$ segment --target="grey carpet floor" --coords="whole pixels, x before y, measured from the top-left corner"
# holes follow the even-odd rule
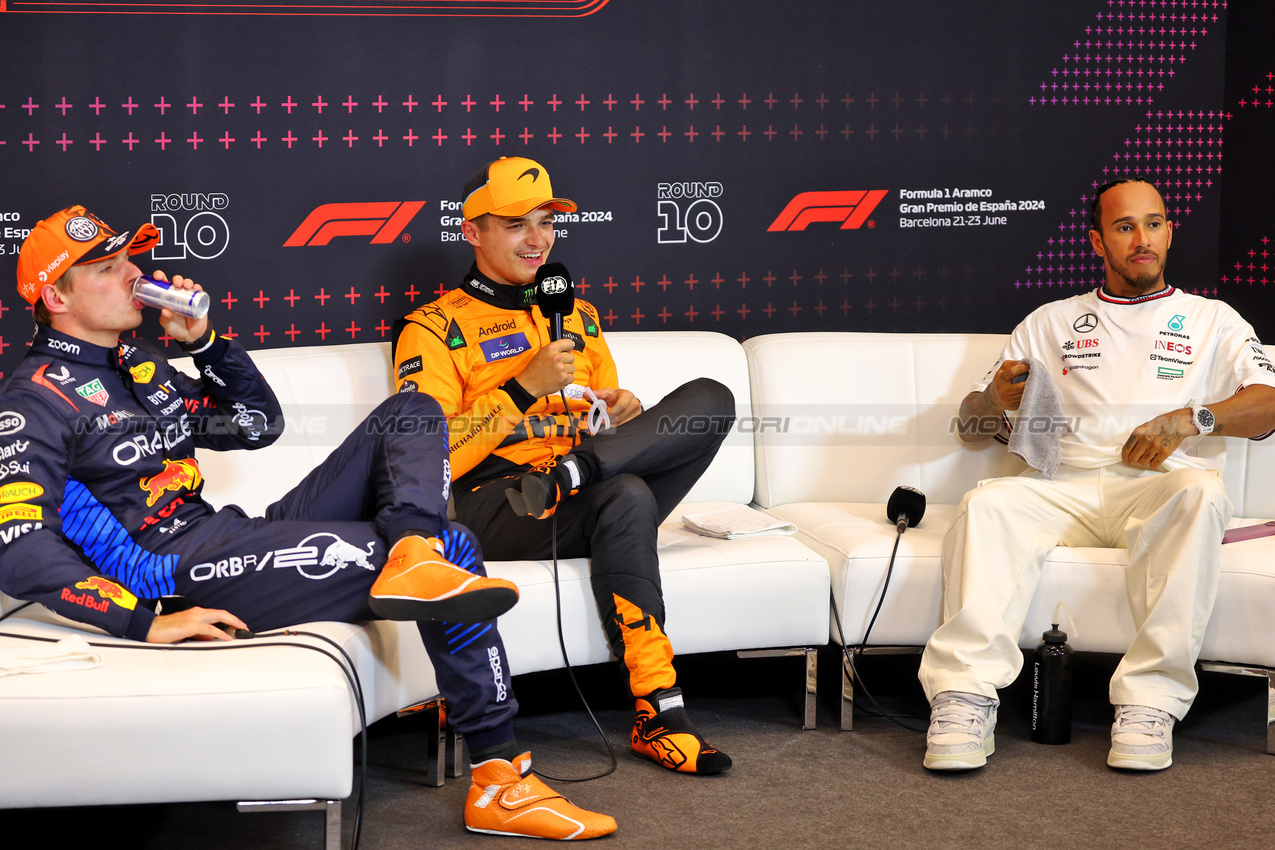
[[[983,770],[940,776],[923,770],[924,735],[860,711],[851,733],[837,730],[838,656],[829,649],[821,654],[819,727],[800,730],[801,663],[796,659],[739,660],[725,653],[679,659],[679,669],[693,717],[714,745],[733,756],[735,767],[723,776],[699,777],[674,774],[629,755],[626,745],[632,709],[618,696],[614,670],[607,664],[576,671],[582,687],[616,750],[616,770],[590,782],[549,782],[578,804],[614,815],[620,831],[594,845],[609,848],[1085,848],[1270,847],[1275,843],[1266,820],[1275,808],[1275,757],[1265,755],[1265,681],[1206,673],[1197,705],[1175,734],[1174,766],[1160,773],[1126,774],[1105,767],[1111,713],[1105,689],[1116,659],[1103,656],[1079,657],[1073,742],[1063,746],[1035,745],[1028,736],[1028,692],[1021,681],[1003,692],[996,752]],[[316,813],[238,814],[231,802],[176,805],[0,811],[0,827],[6,836],[37,836],[10,846],[66,846],[116,836],[129,848],[322,848],[322,818]],[[372,727],[361,847],[371,850],[537,846],[529,841],[465,833],[460,817],[468,779],[451,779],[441,789],[425,786],[423,725],[413,718],[384,720]],[[609,768],[608,754],[562,670],[514,679],[522,710],[517,725],[521,742],[532,749],[537,769],[557,776],[580,777]],[[927,710],[915,677],[916,657],[865,658],[860,672],[883,706],[893,713],[920,715]],[[345,804],[346,847],[353,829],[354,799]],[[183,763],[175,753],[173,769],[209,769]],[[904,720],[920,730],[924,720]]]

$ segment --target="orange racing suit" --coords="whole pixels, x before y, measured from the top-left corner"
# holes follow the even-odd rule
[[[394,356],[399,392],[425,391],[439,402],[448,421],[456,517],[477,535],[488,559],[509,560],[550,557],[555,546],[562,557],[591,557],[591,584],[612,652],[624,663],[629,691],[636,697],[675,684],[671,646],[664,632],[664,607],[656,546],[657,529],[711,462],[734,416],[733,398],[726,387],[702,378],[673,391],[654,408],[617,427],[592,436],[581,422],[590,406],[582,391],[618,387],[617,370],[599,326],[596,308],[580,299],[564,321],[564,335],[575,342],[575,377],[562,395],[534,398],[515,380],[541,347],[551,343],[548,322],[534,309],[535,287],[498,284],[473,267],[458,288],[407,316],[395,325]],[[571,451],[594,471],[585,487],[560,503],[552,522],[516,515],[503,496],[528,469]],[[714,416],[725,426],[710,434],[661,434],[657,426],[662,417],[703,413]]]

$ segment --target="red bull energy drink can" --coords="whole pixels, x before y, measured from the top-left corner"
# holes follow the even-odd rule
[[[207,292],[172,288],[169,282],[158,280],[147,275],[141,275],[134,284],[133,297],[146,305],[161,309],[167,308],[178,314],[200,320],[208,313],[210,302]]]

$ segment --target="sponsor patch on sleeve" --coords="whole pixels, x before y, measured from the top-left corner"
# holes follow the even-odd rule
[[[422,356],[418,355],[405,361],[399,365],[397,372],[397,376],[400,381],[409,375],[415,374],[421,372],[423,368],[423,361]]]

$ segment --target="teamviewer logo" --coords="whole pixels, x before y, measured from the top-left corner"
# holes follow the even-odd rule
[[[819,191],[802,193],[793,198],[769,227],[767,231],[804,231],[809,224],[817,222],[841,222],[840,229],[859,229],[867,221],[869,229],[875,224],[867,219],[890,190],[853,190],[849,191]]]
[[[312,212],[284,243],[284,247],[317,246],[327,245],[333,238],[341,236],[372,236],[371,244],[389,244],[398,239],[407,225],[426,202],[407,201],[401,202],[338,203],[321,205]],[[405,242],[410,237],[403,236]]]

